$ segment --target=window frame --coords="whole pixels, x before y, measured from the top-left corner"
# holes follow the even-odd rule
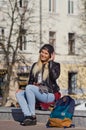
[[[76,87],[77,89],[77,75],[78,73],[74,71],[72,71],[70,72],[69,70],[68,75],[68,94],[74,94],[75,92]]]
[[[49,42],[55,49],[56,39],[56,32],[54,31],[49,31]]]
[[[72,0],[68,0],[68,14],[74,14],[74,1]]]
[[[57,13],[57,0],[49,0],[49,12],[53,13]]]
[[[27,7],[28,3],[28,0],[19,0],[19,6],[20,8],[24,8]]]
[[[68,54],[70,55],[74,55],[75,53],[75,33],[68,33]]]
[[[23,28],[25,27],[21,26],[20,29],[20,34],[19,47],[20,50],[26,50],[27,47],[25,46],[27,45],[26,42],[26,32],[27,30]]]

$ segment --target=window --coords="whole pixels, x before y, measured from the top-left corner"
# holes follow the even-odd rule
[[[72,0],[68,0],[68,14],[73,14],[74,12],[74,1]]]
[[[68,41],[69,49],[68,47],[69,51],[70,56],[71,55],[75,54],[75,33],[69,33],[68,36]]]
[[[19,1],[20,7],[22,7],[22,0]]]
[[[20,47],[19,45],[20,50],[26,50],[26,29],[23,29],[21,26],[20,35]]]
[[[20,37],[20,50],[26,50],[26,36],[22,35]]]
[[[57,0],[49,0],[49,12],[56,12],[56,8],[57,4],[56,5],[57,1],[56,3]]]
[[[22,7],[26,7],[28,3],[28,0],[19,0],[19,5],[22,9]]]
[[[77,72],[69,72],[68,75],[68,94],[72,94],[75,93],[75,89],[77,86]]]
[[[54,47],[55,47],[56,41],[56,32],[50,31],[49,34],[49,43]]]
[[[5,35],[4,28],[0,28],[0,40],[3,44],[5,41]]]
[[[2,26],[0,29],[0,44],[1,42],[0,47],[0,54],[3,53],[3,48],[2,47],[5,43],[5,30]],[[2,44],[2,45],[1,46],[1,44]]]

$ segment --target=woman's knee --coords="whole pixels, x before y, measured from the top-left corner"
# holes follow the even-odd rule
[[[27,94],[28,91],[32,91],[33,93],[38,91],[38,87],[33,85],[27,85],[25,90]]]
[[[31,89],[32,85],[27,85],[25,89],[25,91],[27,91]]]
[[[34,90],[36,86],[32,85],[27,85],[25,89],[26,90]]]

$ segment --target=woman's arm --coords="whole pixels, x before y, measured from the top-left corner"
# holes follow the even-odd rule
[[[33,66],[34,68],[35,62],[32,66],[30,71],[28,84],[33,84],[34,80],[34,75],[32,71],[33,71]]]
[[[49,60],[49,76],[51,80],[56,80],[60,75],[60,63],[55,62],[51,60],[50,62]]]

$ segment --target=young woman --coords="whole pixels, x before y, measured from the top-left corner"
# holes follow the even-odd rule
[[[55,93],[60,91],[58,90],[60,90],[58,85],[57,85],[56,81],[60,74],[60,64],[56,62],[54,62],[55,54],[53,46],[50,45],[50,44],[46,44],[40,49],[39,54],[39,58],[37,62],[33,64],[31,69],[30,74],[28,85],[26,86],[25,90],[20,91],[17,91],[16,96],[19,104],[25,117],[21,124],[22,125],[36,125],[37,121],[35,113],[35,109],[36,99],[39,101],[46,103],[53,102],[55,99]]]

